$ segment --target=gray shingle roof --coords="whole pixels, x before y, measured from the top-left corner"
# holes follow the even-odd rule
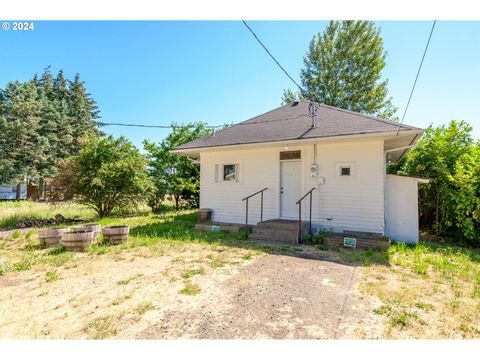
[[[295,103],[285,105],[248,120],[226,128],[212,135],[180,146],[176,150],[190,149],[269,142],[331,137],[339,136],[380,133],[397,131],[399,127],[398,123],[358,113],[321,104],[316,104],[316,109],[317,128],[311,128],[312,121],[309,110],[310,103],[306,101],[299,101],[295,106]],[[400,125],[400,132],[408,130],[423,130],[416,127],[405,125]]]

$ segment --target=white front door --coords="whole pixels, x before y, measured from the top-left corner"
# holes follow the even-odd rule
[[[301,185],[301,161],[282,161],[280,164],[280,217],[290,219],[298,218],[298,206],[296,203],[300,197]]]

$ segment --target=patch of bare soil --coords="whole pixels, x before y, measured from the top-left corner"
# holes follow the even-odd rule
[[[145,248],[126,253],[103,255],[80,254],[63,266],[54,269],[37,266],[30,270],[17,273],[10,273],[0,277],[0,339],[22,338],[26,339],[133,338],[145,328],[158,323],[167,311],[171,311],[183,305],[194,310],[217,289],[217,285],[234,274],[244,261],[242,257],[250,251],[241,249],[214,249],[201,245],[190,245],[165,254],[157,254]],[[195,284],[200,293],[194,297],[179,293],[185,286]]]
[[[0,339],[12,339],[159,338],[253,338],[376,338],[381,336],[383,328],[373,310],[380,305],[370,297],[359,295],[359,269],[344,264],[336,253],[322,252],[322,258],[305,258],[287,255],[266,255],[248,249],[192,244],[179,247],[166,248],[159,253],[146,247],[101,255],[79,254],[63,265],[55,268],[37,264],[29,270],[0,276]]]
[[[373,309],[379,305],[373,298],[360,295],[358,290],[359,274],[354,267],[344,265],[335,253],[324,253],[329,255],[322,260],[280,255],[270,255],[257,258],[248,265],[239,269],[238,273],[217,284],[204,299],[192,307],[188,304],[179,304],[176,308],[165,312],[155,325],[147,328],[136,337],[140,338],[260,339],[265,338],[281,339],[377,338],[382,336],[383,328],[378,317],[373,314]]]

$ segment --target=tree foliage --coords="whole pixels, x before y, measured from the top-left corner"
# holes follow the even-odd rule
[[[148,141],[144,141],[144,147],[148,154],[150,171],[155,187],[155,191],[149,199],[149,204],[154,211],[158,211],[160,205],[166,194],[171,194],[174,196],[177,210],[179,209],[179,203],[181,199],[185,200],[195,207],[199,207],[199,196],[200,174],[199,164],[185,156],[172,153],[172,150],[181,145],[209,135],[211,131],[206,128],[204,123],[191,123],[184,125],[172,124],[173,128],[171,133],[160,143],[156,143]]]
[[[84,84],[77,73],[73,81],[65,79],[63,71],[59,71],[56,77],[52,76],[48,67],[39,79],[36,74],[33,79],[25,82],[9,82],[4,89],[0,89],[0,183],[6,183],[23,180],[26,176],[30,181],[53,176],[57,171],[56,162],[69,156],[76,155],[83,145],[89,138],[98,136],[100,132],[97,128],[96,120],[99,116],[95,100],[87,92]]]
[[[403,163],[393,171],[404,175],[423,176],[430,179],[430,183],[420,187],[419,194],[420,220],[423,225],[432,227],[440,234],[480,245],[480,143],[475,144],[471,135],[472,127],[464,121],[451,121],[448,126],[429,127],[420,141],[409,153]]]
[[[147,160],[134,146],[131,142],[122,137],[116,139],[110,136],[105,138],[94,138],[87,143],[77,156],[70,157],[60,163],[60,171],[54,179],[53,183],[56,189],[56,200],[74,199],[94,209],[100,217],[108,216],[116,209],[135,206],[144,201],[147,195],[152,189],[152,184],[147,169]]]
[[[287,103],[293,98],[313,99],[324,104],[390,119],[395,119],[396,108],[392,104],[391,99],[388,95],[387,80],[382,80],[381,73],[385,66],[386,54],[379,28],[371,21],[331,21],[323,33],[316,34],[311,41],[304,60],[304,66],[300,75],[304,91],[296,93],[291,90],[284,91],[282,102]]]

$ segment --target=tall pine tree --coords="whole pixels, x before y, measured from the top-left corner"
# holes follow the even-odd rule
[[[57,171],[57,161],[77,154],[89,138],[101,135],[96,121],[99,117],[99,112],[95,101],[87,91],[83,82],[77,73],[73,81],[66,79],[62,69],[54,78],[48,66],[41,76],[35,75],[32,80],[22,83],[17,81],[7,84],[5,89],[0,89],[0,184],[16,182],[28,178],[29,182],[43,183],[43,179],[53,176]]]

